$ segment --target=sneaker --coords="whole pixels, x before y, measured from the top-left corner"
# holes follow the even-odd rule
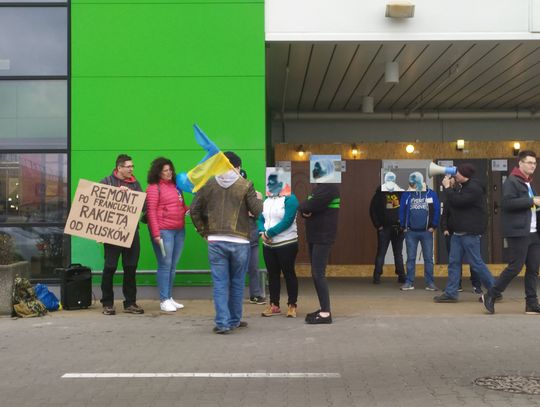
[[[326,317],[321,316],[319,312],[317,314],[306,317],[306,323],[309,324],[330,324],[332,323],[332,319],[331,315],[330,315]]]
[[[526,305],[526,308],[525,313],[528,315],[540,315],[540,305],[538,304],[534,304],[530,305]]]
[[[180,309],[184,308],[184,305],[180,303],[177,303],[172,297],[168,299],[170,300],[169,301],[174,305],[176,309]]]
[[[374,273],[373,276],[372,283],[377,285],[381,283],[381,278],[380,274],[376,273]]]
[[[160,307],[161,311],[166,312],[176,312],[177,308],[171,301],[170,299],[168,300],[163,301],[160,303]]]
[[[406,282],[405,284],[401,286],[400,290],[405,291],[410,290],[414,290],[414,287],[412,283]]]
[[[448,296],[444,291],[442,294],[433,298],[434,302],[439,303],[455,303],[459,301],[457,300],[459,299]]]
[[[124,308],[123,312],[125,313],[140,314],[144,314],[144,310],[136,304],[133,304],[128,307]]]
[[[461,285],[460,284],[457,291],[459,292],[463,292],[463,289]]]
[[[433,283],[428,285],[425,288],[425,290],[430,291],[437,291],[439,290]]]
[[[495,311],[494,306],[495,301],[494,297],[489,294],[489,292],[481,295],[482,302],[486,310],[489,314],[494,314]]]
[[[481,287],[473,287],[473,290],[472,291],[474,294],[481,295],[483,294],[483,289],[482,291]]]
[[[399,276],[398,274],[398,280],[396,281],[400,284],[402,284],[406,283],[406,276],[404,274],[400,274]]]
[[[245,321],[240,321],[238,325],[234,327],[231,327],[231,331],[232,330],[239,328],[244,328],[248,326],[248,323]]]
[[[281,311],[278,305],[271,304],[266,307],[266,308],[262,313],[261,315],[265,317],[270,317],[274,315],[278,315],[281,314]]]
[[[113,306],[103,306],[102,314],[103,313],[105,315],[115,315],[116,313],[115,307]]]
[[[296,318],[297,314],[297,308],[296,304],[289,304],[286,316],[288,318]]]
[[[319,309],[311,313],[307,313],[305,319],[306,323],[308,320],[308,319],[318,314],[321,310]]]
[[[503,295],[501,294],[498,295],[494,297],[494,302],[501,302],[503,299]],[[478,302],[482,303],[483,302],[482,297],[483,296],[479,296],[478,298]]]
[[[214,327],[213,330],[214,333],[223,335],[231,333],[229,328],[222,328]]]
[[[249,302],[252,304],[256,304],[261,305],[266,304],[266,298],[261,296],[251,296]]]

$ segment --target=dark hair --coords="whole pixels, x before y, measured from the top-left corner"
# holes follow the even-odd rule
[[[152,161],[151,166],[148,172],[147,180],[148,184],[157,184],[160,179],[160,174],[163,169],[165,165],[169,165],[172,171],[172,179],[174,183],[176,176],[175,169],[173,164],[171,160],[164,157],[158,157]]]
[[[526,157],[530,156],[536,158],[536,153],[530,150],[521,150],[518,155],[518,159],[521,161],[525,159]]]
[[[122,165],[127,161],[132,161],[132,157],[126,154],[120,154],[116,159],[116,167],[114,168],[117,168]]]
[[[227,151],[223,153],[228,159],[233,167],[237,168],[242,166],[242,161],[240,157],[238,155],[231,151]]]

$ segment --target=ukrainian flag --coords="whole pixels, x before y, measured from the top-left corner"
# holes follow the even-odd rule
[[[197,192],[210,178],[224,173],[234,168],[230,163],[227,157],[219,149],[204,133],[196,124],[194,126],[195,138],[197,142],[207,153],[197,166],[196,166],[187,173],[181,173],[176,176],[176,186],[183,191],[193,193]]]

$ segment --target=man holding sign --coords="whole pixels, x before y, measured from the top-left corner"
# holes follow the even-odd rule
[[[101,301],[104,315],[113,315],[116,313],[114,305],[113,278],[117,268],[120,255],[122,255],[122,262],[124,274],[123,277],[124,312],[135,314],[143,314],[144,310],[136,304],[136,272],[140,251],[140,243],[138,229],[136,228],[131,247],[123,247],[107,243],[104,243],[104,252],[105,262],[103,270],[101,287],[102,291],[102,297]],[[117,187],[119,187],[124,190],[130,190],[142,192],[142,188],[133,175],[134,164],[131,157],[125,154],[120,154],[116,160],[116,168],[111,175],[101,180],[100,183]]]

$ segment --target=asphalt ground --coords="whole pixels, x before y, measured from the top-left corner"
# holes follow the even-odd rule
[[[119,314],[105,317],[98,302],[88,310],[56,312],[41,318],[20,319],[0,318],[0,406],[154,406],[539,406],[540,396],[511,393],[487,389],[474,384],[476,378],[501,375],[540,376],[540,316],[524,315],[523,279],[514,280],[493,314],[488,316],[465,280],[459,304],[435,304],[431,298],[438,293],[425,291],[420,280],[414,291],[401,292],[395,278],[384,278],[382,285],[373,285],[369,279],[334,278],[329,280],[334,323],[330,325],[308,325],[304,323],[305,313],[317,309],[316,296],[310,279],[300,279],[298,318],[260,317],[263,305],[245,304],[244,319],[249,325],[228,335],[212,334],[214,314],[210,288],[176,287],[175,299],[186,306],[172,315],[160,313],[156,287],[140,287],[138,303],[146,310],[144,315]],[[106,373],[114,377],[95,377]],[[99,297],[99,287],[94,287],[95,294]],[[439,286],[444,286],[444,280],[437,280]],[[118,300],[117,311],[123,308]]]

